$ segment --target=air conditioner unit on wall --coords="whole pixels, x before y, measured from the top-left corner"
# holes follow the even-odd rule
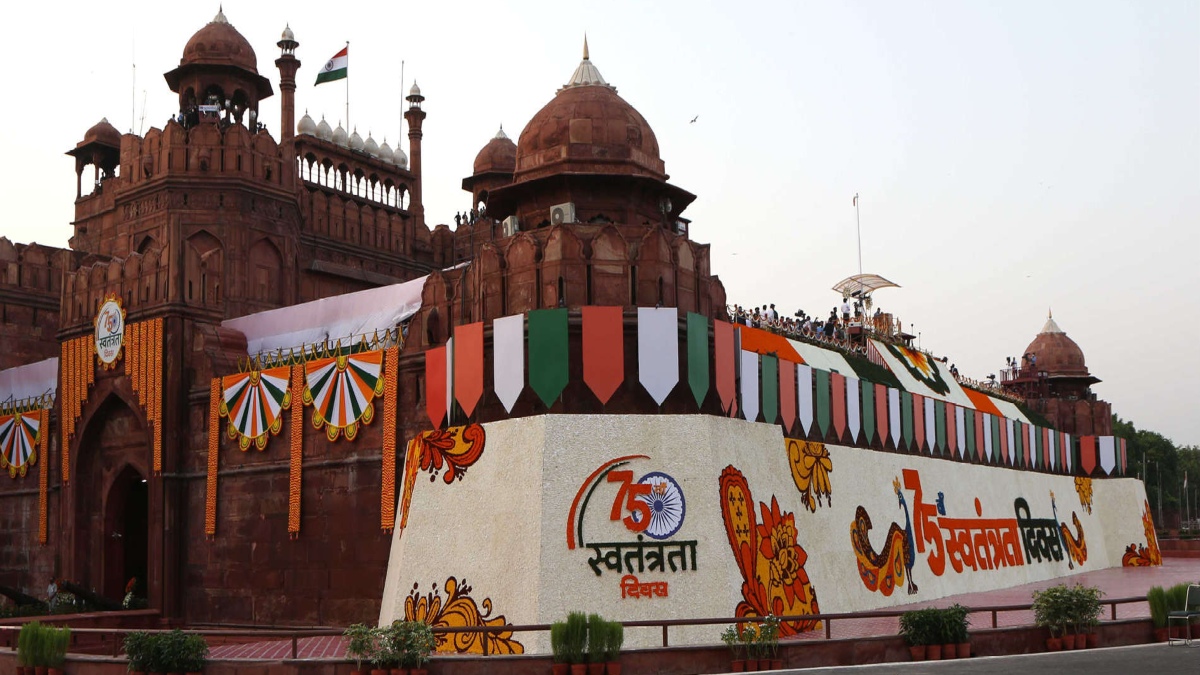
[[[520,230],[518,217],[516,215],[505,218],[502,224],[503,237],[509,237],[514,235]]]
[[[553,206],[550,211],[551,219],[551,223],[554,225],[576,222],[576,216],[574,203],[569,202]]]

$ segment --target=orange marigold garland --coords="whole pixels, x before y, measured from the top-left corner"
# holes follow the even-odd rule
[[[384,367],[384,400],[383,423],[381,518],[381,529],[390,533],[394,529],[396,498],[395,491],[396,459],[398,360],[399,348],[394,346],[386,349]]]
[[[154,352],[154,395],[153,400],[154,412],[153,416],[154,424],[154,445],[155,463],[157,470],[161,473],[162,439],[162,405],[163,373],[162,369],[163,353],[163,318],[157,318],[154,325],[155,341]]]
[[[39,529],[38,538],[39,544],[44,545],[48,543],[48,443],[50,435],[49,425],[50,421],[50,408],[43,408],[40,412],[40,420],[38,438],[38,453],[40,461],[39,476]]]
[[[207,537],[214,538],[216,531],[216,508],[218,457],[220,440],[218,406],[221,395],[220,378],[213,378],[210,387],[210,399],[208,427],[208,451],[205,514],[205,533]]]
[[[292,364],[291,381],[291,398],[295,403],[292,407],[291,419],[289,424],[290,434],[289,510],[288,517],[288,531],[291,539],[298,538],[300,530],[302,471],[304,406],[302,402],[305,384],[305,369],[303,363]]]

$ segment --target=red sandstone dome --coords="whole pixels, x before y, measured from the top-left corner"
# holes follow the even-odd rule
[[[110,124],[105,117],[99,122],[88,129],[80,146],[92,143],[97,143],[111,147],[120,148],[121,142],[121,134],[114,126]]]
[[[648,176],[666,181],[665,166],[659,155],[659,146],[654,132],[641,114],[617,94],[615,88],[605,82],[588,57],[585,44],[584,58],[568,83],[529,122],[519,136],[516,154],[516,182],[562,173],[580,173]]]
[[[1047,321],[1042,330],[1029,345],[1024,352],[1029,355],[1036,355],[1036,370],[1052,376],[1085,376],[1089,375],[1085,362],[1084,354],[1078,345],[1060,329],[1051,316]]]
[[[505,133],[501,127],[500,131],[483,147],[474,160],[473,171],[476,175],[487,172],[513,173],[516,165],[516,159],[517,147]]]
[[[228,65],[238,67],[257,74],[257,56],[249,42],[227,21],[221,10],[215,18],[194,34],[185,46],[180,63],[181,67],[196,64],[209,65]]]

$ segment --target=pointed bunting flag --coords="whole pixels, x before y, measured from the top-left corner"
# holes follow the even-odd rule
[[[848,429],[850,433],[850,443],[857,443],[860,433],[860,379],[848,376],[846,378],[846,397],[847,419]]]
[[[810,436],[814,419],[814,390],[812,368],[804,364],[796,364],[797,379],[797,388],[799,420],[805,436]]]
[[[886,446],[889,436],[889,411],[888,388],[884,385],[875,383],[874,388],[875,409],[876,425],[878,430],[879,442],[881,448]]]
[[[741,407],[746,421],[757,421],[759,413],[759,356],[756,352],[740,351],[741,387]]]
[[[1112,475],[1116,467],[1116,450],[1113,436],[1098,436],[1099,458],[1099,462],[1100,466],[1106,474]]]
[[[900,390],[888,387],[888,409],[889,427],[893,444],[896,449],[901,449],[901,440],[903,429],[903,424],[901,417]]]
[[[687,315],[687,347],[688,369],[688,383],[698,408],[702,408],[710,386],[709,341],[709,325],[707,317],[690,311]]]
[[[568,383],[568,358],[567,309],[535,309],[528,313],[528,323],[529,341],[528,347],[529,361],[529,382],[531,387],[545,406],[549,409],[556,402]]]
[[[1096,436],[1080,436],[1080,466],[1085,476],[1092,476],[1097,464],[1096,443]]]
[[[1072,472],[1075,464],[1075,458],[1074,443],[1070,434],[1064,434],[1064,444],[1066,452],[1066,461],[1065,465],[1068,472]]]
[[[638,336],[639,380],[658,405],[662,404],[678,383],[679,379],[679,340],[678,311],[674,308],[660,308],[638,307]]]
[[[827,436],[831,425],[830,394],[830,372],[818,368],[814,370],[816,402],[817,424],[822,440]]]
[[[836,436],[836,440],[840,441],[844,438],[846,429],[846,404],[845,377],[835,371],[830,374],[833,430]]]
[[[954,426],[954,442],[957,448],[960,459],[967,459],[968,449],[966,441],[966,409],[959,405],[955,404],[953,420]]]
[[[1014,427],[1014,420],[1005,418],[1004,443],[1004,447],[1006,458],[1006,463],[1010,466],[1016,466],[1016,451]]]
[[[447,393],[446,378],[446,345],[426,350],[426,370],[425,374],[426,394],[426,411],[433,428],[440,428],[446,416],[446,397]]]
[[[862,414],[864,434],[864,443],[869,446],[873,444],[875,435],[876,418],[875,405],[875,385],[871,382],[867,381],[863,381],[861,385],[862,410]]]
[[[924,397],[922,397],[925,417],[925,441],[928,447],[928,454],[934,454],[934,448],[936,443],[937,433],[936,399]]]
[[[778,379],[778,358],[772,355],[761,355],[761,369],[762,407],[764,421],[770,424],[775,424],[778,419],[778,394],[779,388]]]
[[[457,326],[453,329],[455,346],[454,353],[454,391],[456,400],[466,416],[470,418],[482,396],[484,387],[483,378],[484,353],[483,330],[483,322]]]
[[[992,429],[992,415],[988,413],[983,413],[982,418],[982,432],[984,440],[984,457],[990,462],[994,462],[995,458],[995,448],[993,444]]]
[[[734,332],[733,325],[724,321],[714,320],[713,324],[714,336],[714,366],[716,382],[716,387],[722,410],[731,417],[735,416],[737,412],[736,365],[737,355],[734,348]]]
[[[581,311],[582,323],[583,378],[586,385],[596,396],[602,405],[607,403],[624,380],[623,308],[619,306],[584,306]]]
[[[513,407],[524,388],[525,354],[524,315],[518,314],[493,320],[494,384],[495,393],[508,413],[512,412]]]
[[[914,450],[919,453],[924,452],[925,438],[925,423],[924,404],[925,398],[918,394],[912,394],[914,445]]]
[[[936,454],[947,454],[946,402],[937,399],[934,404],[935,436],[935,442],[931,444]]]
[[[778,364],[779,390],[781,414],[785,435],[791,435],[796,424],[797,414],[796,364],[780,359]]]

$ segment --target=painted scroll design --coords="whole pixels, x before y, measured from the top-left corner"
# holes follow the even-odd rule
[[[759,503],[761,522],[756,515],[753,496],[743,473],[731,465],[723,470],[719,480],[722,515],[728,539],[735,559],[743,578],[742,591],[743,599],[734,610],[737,617],[816,614],[820,612],[816,595],[804,568],[808,553],[798,544],[794,513],[781,511],[776,497],[772,496],[771,504]],[[788,636],[820,629],[820,620],[808,619],[781,622],[781,636]]]
[[[436,583],[428,594],[421,594],[416,583],[404,602],[404,620],[424,622],[436,628],[483,627],[495,627],[509,625],[503,615],[492,617],[493,606],[490,598],[484,598],[480,606],[471,596],[472,589],[465,581],[451,576],[444,583],[445,601]],[[465,632],[436,634],[436,652],[471,654],[483,654],[485,639],[488,655],[524,654],[524,646],[514,638],[512,631],[496,631],[485,633],[471,633]]]
[[[480,423],[422,432],[408,443],[403,469],[403,484],[400,504],[399,527],[401,534],[406,527],[417,476],[422,471],[430,473],[429,482],[434,482],[440,474],[444,483],[448,485],[464,477],[468,469],[480,459],[485,449],[486,435],[483,427]]]
[[[807,441],[788,438],[786,444],[789,463],[794,483],[801,494],[804,506],[811,512],[815,512],[824,497],[827,506],[831,506],[831,481],[829,475],[833,469],[829,453],[824,443],[816,441]]]
[[[856,508],[855,519],[850,528],[852,547],[855,553],[860,577],[867,589],[873,592],[877,591],[888,597],[908,579],[908,594],[912,595],[918,593],[918,588],[912,576],[912,569],[915,562],[914,542],[910,514],[897,477],[893,482],[893,490],[898,500],[899,508],[904,512],[905,522],[903,527],[893,521],[885,537],[882,549],[877,553],[870,542],[869,534],[872,527],[871,519],[865,508],[860,505]]]
[[[1142,518],[1147,544],[1143,545],[1136,543],[1129,544],[1122,558],[1122,566],[1129,567],[1161,566],[1162,560],[1154,525],[1148,502],[1144,501]]]

